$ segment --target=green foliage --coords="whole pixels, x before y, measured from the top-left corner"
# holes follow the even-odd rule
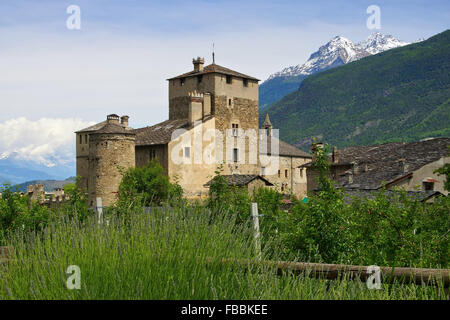
[[[61,209],[62,214],[66,215],[70,218],[76,217],[80,221],[84,221],[88,216],[92,214],[89,210],[87,205],[86,192],[85,190],[80,190],[76,183],[73,183],[64,185],[64,193],[68,196],[68,200],[62,204]],[[79,180],[79,178],[76,179]]]
[[[5,242],[5,237],[19,229],[36,231],[41,230],[45,227],[51,215],[51,211],[47,208],[37,203],[28,204],[28,197],[20,194],[15,187],[6,184],[0,187],[0,191],[2,195],[0,199],[0,244]]]
[[[250,214],[251,200],[247,189],[228,185],[226,179],[222,174],[223,166],[218,167],[212,180],[213,180],[209,188],[209,196],[206,205],[210,210],[216,214],[236,214],[239,222],[248,221]]]
[[[158,206],[167,203],[174,203],[182,200],[182,188],[177,184],[170,183],[169,178],[162,167],[157,160],[151,160],[146,166],[133,168],[128,169],[124,174],[119,189],[119,197],[118,206],[124,208],[126,207],[131,208],[137,205],[154,206]]]
[[[445,190],[450,191],[450,164],[448,163],[447,162],[444,166],[434,171],[434,173],[436,173],[439,175],[444,175],[446,178],[444,185]],[[450,150],[450,145],[449,148]]]
[[[274,127],[282,128],[281,138],[291,143],[307,143],[312,137],[321,136],[322,140],[341,147],[352,145],[364,145],[396,141],[415,141],[428,137],[450,137],[450,49],[450,31],[448,30],[425,41],[394,49],[310,76],[302,82],[298,90],[285,96],[282,100],[266,108]],[[264,114],[260,114],[260,122],[264,121]]]
[[[222,259],[256,259],[252,247],[253,239],[252,228],[244,224],[236,227],[233,216],[211,216],[209,209],[199,212],[184,208],[170,210],[166,208],[147,214],[139,211],[129,215],[130,221],[125,221],[122,216],[112,216],[108,224],[100,225],[92,216],[83,224],[60,217],[38,236],[34,233],[18,233],[9,237],[8,242],[14,249],[11,253],[12,262],[0,266],[0,299],[50,299],[85,299],[130,300],[139,299],[152,300],[163,299],[190,300],[217,299],[221,300],[266,299],[445,299],[445,292],[439,287],[395,284],[383,286],[383,290],[369,290],[364,282],[343,279],[330,282],[325,279],[314,279],[304,275],[295,276],[289,272],[279,276],[274,267],[255,264],[248,266],[221,263]],[[69,265],[78,265],[81,271],[81,290],[67,290],[66,283],[68,276],[65,271]],[[263,260],[267,254],[263,250]]]

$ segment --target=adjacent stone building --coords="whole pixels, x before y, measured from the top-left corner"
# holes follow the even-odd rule
[[[177,181],[183,188],[186,197],[202,197],[208,193],[208,185],[219,165],[223,169],[223,175],[234,177],[229,183],[246,181],[251,189],[257,184],[269,187],[273,184],[282,191],[304,196],[306,192],[306,174],[297,167],[310,161],[310,155],[272,136],[272,127],[265,123],[264,130],[260,131],[258,124],[258,79],[215,64],[204,66],[204,58],[195,58],[193,62],[194,70],[168,79],[169,93],[169,119],[159,124],[137,129],[133,129],[128,126],[129,117],[125,116],[109,115],[105,121],[77,132],[77,174],[80,186],[87,190],[90,204],[94,206],[96,197],[101,197],[105,206],[112,204],[117,197],[117,192],[121,177],[119,167],[124,169],[135,166],[144,166],[152,159],[157,159],[165,170],[173,183]],[[271,166],[276,172],[265,173],[267,164],[274,164],[282,167]],[[260,150],[260,142],[270,147]],[[276,150],[275,146],[280,146],[280,153]],[[260,155],[265,159],[261,165]]]
[[[445,176],[440,176],[433,171],[450,162],[449,148],[450,144],[450,138],[434,138],[417,142],[405,143],[397,142],[366,146],[353,146],[338,150],[335,146],[330,157],[331,166],[330,176],[338,185],[350,193],[360,192],[366,194],[371,191],[380,189],[384,186],[387,190],[397,186],[411,193],[422,193],[419,198],[424,199],[437,193],[448,194],[444,187]],[[307,179],[308,191],[314,191],[317,187],[317,172],[310,167],[312,163],[302,166],[308,168]],[[320,144],[314,147],[321,147]]]

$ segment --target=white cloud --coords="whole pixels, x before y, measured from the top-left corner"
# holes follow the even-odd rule
[[[88,126],[92,125],[93,123],[74,118],[42,118],[36,121],[29,120],[24,117],[18,117],[0,123],[0,159],[6,158],[13,155],[15,159],[30,161],[49,167],[74,163],[75,159],[75,137],[74,132]]]

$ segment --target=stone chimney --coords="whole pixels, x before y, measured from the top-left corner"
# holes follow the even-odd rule
[[[266,113],[265,121],[264,122],[262,126],[262,129],[266,130],[267,136],[272,136],[272,129],[273,127],[271,123],[270,118],[268,113]]]
[[[119,116],[116,114],[111,114],[107,116],[107,123],[110,124],[115,124],[119,125]]]
[[[121,123],[124,128],[127,128],[129,124],[129,116],[125,115],[121,117]]]
[[[188,115],[189,125],[193,125],[196,121],[202,120],[203,114],[203,109],[204,95],[201,93],[199,93],[196,91],[192,92],[189,92],[188,94],[190,98],[189,107],[189,113]]]
[[[204,62],[204,58],[197,57],[197,59],[194,58],[193,60],[194,70],[195,72],[199,72],[203,71]]]
[[[353,162],[351,163],[352,165],[352,174],[354,175],[358,175],[359,173],[359,166],[357,162]]]
[[[403,158],[398,160],[400,168],[400,171],[403,173],[407,173],[409,170],[409,165],[407,164],[405,159]]]
[[[339,162],[339,154],[338,150],[336,146],[334,146],[332,152],[332,163],[336,164],[337,163]]]

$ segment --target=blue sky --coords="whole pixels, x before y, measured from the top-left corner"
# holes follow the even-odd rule
[[[50,126],[52,135],[65,134],[72,149],[72,135],[65,132],[93,122],[102,121],[108,113],[129,114],[131,126],[137,127],[154,124],[168,117],[167,85],[165,79],[190,70],[192,57],[204,56],[207,63],[211,63],[211,46],[215,42],[217,63],[264,80],[271,74],[285,67],[304,63],[311,53],[337,34],[356,42],[363,40],[373,31],[366,28],[368,5],[378,5],[381,10],[381,32],[409,42],[428,37],[448,29],[450,18],[450,1],[269,1],[204,1],[80,0],[1,0],[0,5],[0,154],[19,150],[17,144],[24,150],[44,150],[48,153],[62,152],[57,145],[51,150],[42,147],[39,141],[49,141],[48,131],[36,141],[29,139],[27,130],[21,136],[19,123]],[[81,30],[67,30],[66,25],[67,15],[66,8],[70,5],[78,5],[81,9]],[[1,135],[9,129],[13,122],[16,127],[15,140]],[[36,127],[36,136],[41,131]]]

